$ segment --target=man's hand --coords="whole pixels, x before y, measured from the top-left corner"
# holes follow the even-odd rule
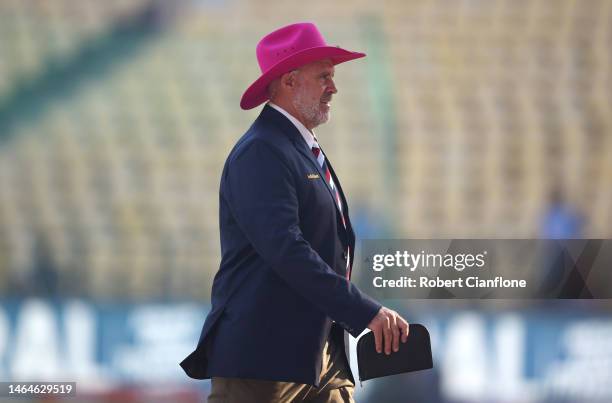
[[[402,344],[407,341],[409,330],[408,322],[401,317],[398,313],[383,306],[369,324],[368,327],[374,333],[376,350],[380,354],[383,349],[383,339],[384,341],[384,350],[387,355],[391,354],[392,348],[395,353],[399,350],[399,341],[401,336]]]

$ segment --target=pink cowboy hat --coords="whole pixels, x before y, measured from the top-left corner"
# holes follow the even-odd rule
[[[323,37],[315,25],[311,23],[296,23],[281,28],[267,35],[261,39],[256,48],[257,59],[262,73],[260,77],[248,87],[241,98],[240,107],[245,110],[251,109],[268,100],[267,86],[275,79],[288,72],[314,61],[325,59],[330,59],[334,65],[359,58],[364,57],[365,53],[349,51],[336,46],[328,46]]]

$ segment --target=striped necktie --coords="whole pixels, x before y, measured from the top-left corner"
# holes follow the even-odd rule
[[[327,164],[326,159],[323,153],[316,142],[311,149],[313,153],[324,173],[327,182],[332,190],[335,199],[341,215],[342,223],[346,229],[346,224],[343,211],[342,204],[339,192],[331,176],[331,173]]]
[[[331,188],[339,210],[340,212],[341,220],[344,227],[346,230],[346,223],[343,210],[342,203],[339,192],[334,182],[332,177],[324,155],[316,142],[311,149],[325,176],[325,179],[328,183]],[[347,247],[346,254],[346,278],[350,280],[350,247]]]

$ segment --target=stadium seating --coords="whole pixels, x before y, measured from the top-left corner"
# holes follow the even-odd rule
[[[610,237],[612,217],[612,123],[610,82],[612,5],[606,1],[421,1],[337,2],[316,1],[300,14],[288,4],[269,1],[185,2],[152,40],[124,55],[107,70],[81,79],[69,93],[57,92],[32,119],[20,120],[7,140],[0,139],[0,279],[5,291],[35,274],[37,241],[44,238],[63,293],[88,294],[101,298],[132,297],[206,298],[219,261],[217,211],[219,178],[225,156],[256,115],[257,111],[242,112],[237,105],[243,89],[258,76],[254,43],[271,28],[298,20],[315,20],[331,43],[367,51],[367,59],[337,67],[338,94],[334,99],[330,123],[315,130],[353,205],[369,210],[384,227],[367,235],[381,237],[492,237],[525,238],[541,236],[541,218],[549,206],[550,191],[558,188],[586,221],[582,237]],[[146,1],[6,1],[0,2],[0,110],[21,84],[36,81],[52,64],[70,60],[81,47],[104,36],[121,19],[151,4]]]

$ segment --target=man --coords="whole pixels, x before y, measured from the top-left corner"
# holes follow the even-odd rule
[[[212,392],[208,402],[352,402],[354,381],[344,350],[344,330],[357,337],[367,326],[375,333],[377,351],[389,354],[398,350],[400,340],[406,342],[408,323],[395,313],[369,298],[350,282],[355,239],[348,213],[348,206],[338,180],[312,130],[329,119],[331,100],[337,92],[334,82],[334,65],[366,55],[328,46],[315,26],[309,23],[298,23],[281,28],[264,37],[257,46],[257,58],[263,74],[244,93],[241,102],[242,109],[250,109],[270,100],[252,126],[233,148],[225,163],[220,186],[220,224],[222,260],[212,288],[212,309],[205,321],[197,349],[180,364],[189,376],[199,379],[212,378]]]

